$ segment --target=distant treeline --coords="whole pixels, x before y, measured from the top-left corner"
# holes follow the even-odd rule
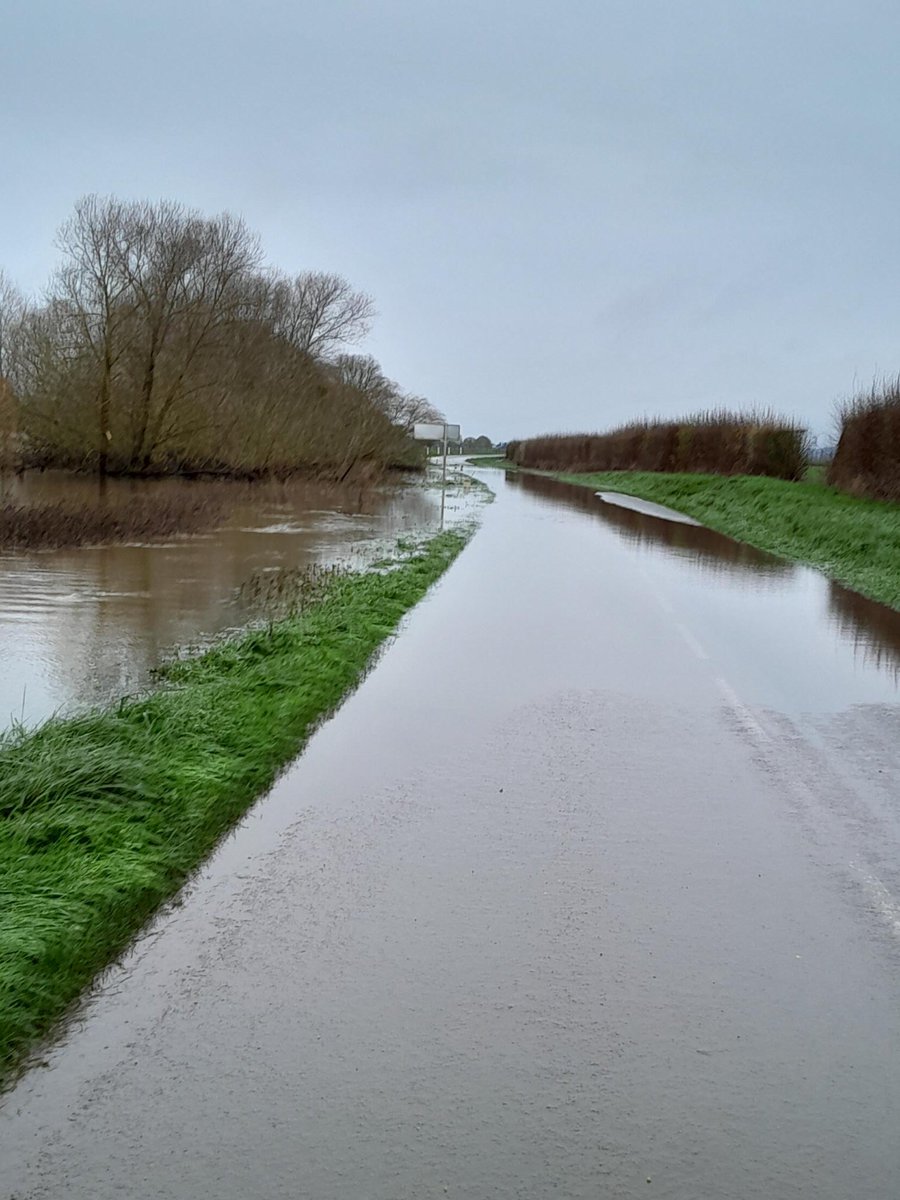
[[[806,468],[808,447],[806,431],[769,413],[733,413],[718,411],[676,421],[649,420],[628,424],[607,433],[547,436],[508,442],[506,457],[519,466],[542,470],[584,472],[619,470],[764,475],[790,480],[800,478]]]
[[[0,464],[51,465],[110,474],[208,473],[251,476],[307,470],[332,477],[421,462],[421,453],[408,435],[414,422],[440,416],[427,402],[387,380],[375,359],[346,352],[368,332],[374,311],[372,300],[337,275],[308,271],[291,277],[265,265],[259,240],[240,219],[226,214],[209,218],[174,202],[133,202],[87,197],[78,203],[56,238],[61,260],[40,303],[31,304],[0,275]]]
[[[841,412],[841,433],[836,452],[827,474],[828,482],[848,492],[877,499],[900,501],[900,376],[894,379],[875,383],[869,391],[858,396],[843,405]]]

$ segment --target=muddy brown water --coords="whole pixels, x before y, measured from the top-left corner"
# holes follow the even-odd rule
[[[898,618],[807,572],[700,529],[647,515],[545,480],[483,473],[499,493],[475,539],[349,700],[201,871],[179,905],[162,915],[13,1092],[0,1114],[3,1197],[186,1200],[195,1196],[383,1200],[653,1197],[669,1200],[887,1200],[900,1194],[900,710],[897,683]]]
[[[399,535],[434,529],[439,518],[440,494],[415,486],[389,486],[365,490],[305,482],[242,484],[170,481],[109,480],[105,488],[111,504],[126,503],[130,497],[213,496],[227,515],[221,524],[204,532],[142,543],[0,554],[0,728],[13,717],[34,723],[56,712],[107,700],[145,687],[152,668],[176,647],[201,642],[248,619],[239,597],[241,587],[253,574],[284,566],[359,562]],[[54,472],[34,473],[6,482],[6,494],[23,503],[96,501],[97,484],[90,480]]]

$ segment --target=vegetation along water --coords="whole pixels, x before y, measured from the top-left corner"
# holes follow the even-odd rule
[[[505,459],[480,460],[482,464],[539,471],[599,491],[619,492],[668,506],[716,530],[760,548],[819,567],[834,579],[872,599],[900,609],[900,503],[900,409],[900,377],[884,380],[838,407],[840,439],[827,467],[811,465],[807,432],[796,422],[770,412],[713,410],[678,421],[642,419],[605,433],[551,435],[507,443]]]
[[[466,544],[471,526],[441,532],[395,560],[364,571],[320,570],[288,582],[289,605],[284,609],[284,589],[266,585],[278,606],[268,622],[165,669],[163,685],[152,693],[66,719],[52,719],[36,730],[14,729],[0,737],[0,876],[4,893],[0,912],[0,1075],[8,1073],[30,1045],[50,1028],[98,970],[122,949],[145,918],[176,890],[222,834],[272,781],[317,725],[353,686],[377,649]]]
[[[711,528],[759,548],[815,566],[834,579],[872,599],[900,609],[900,505],[846,494],[823,482],[814,468],[807,479],[792,481],[757,476],[621,471],[577,473],[563,472],[539,472],[595,490],[625,493],[672,508]],[[521,469],[502,458],[480,458],[479,465]]]
[[[301,483],[372,491],[395,470],[423,469],[426,449],[411,436],[414,422],[441,418],[430,402],[393,382],[372,356],[353,352],[374,321],[374,301],[338,274],[317,270],[285,272],[266,261],[258,238],[243,220],[226,213],[208,216],[179,204],[86,196],[57,233],[60,260],[39,300],[28,300],[0,272],[0,556],[18,590],[3,582],[6,628],[35,627],[49,659],[80,680],[74,696],[65,688],[45,697],[77,708],[34,726],[26,674],[14,678],[20,721],[0,736],[0,1076],[11,1068],[249,806],[359,678],[373,654],[463,547],[470,531],[461,524],[426,538],[415,521],[399,557],[361,569],[333,565],[347,557],[346,537],[364,536],[364,502],[297,509],[286,489]],[[213,635],[245,604],[263,604],[265,620],[222,636],[202,652],[171,661],[150,689],[145,669],[170,644],[156,621],[136,654],[109,600],[138,625],[146,608],[158,608],[161,575],[189,637]],[[66,611],[64,626],[41,619],[29,582],[53,576],[44,607]],[[216,590],[205,625],[191,628],[195,592],[208,592]],[[82,647],[104,643],[118,662],[103,672]],[[229,576],[251,562],[259,574],[253,596]],[[83,680],[100,674],[100,696],[130,696],[96,705]],[[105,677],[130,683],[111,691]],[[253,503],[236,489],[255,488]]]
[[[29,301],[0,273],[0,469],[56,466],[105,475],[212,474],[253,478],[301,471],[336,480],[420,463],[424,455],[407,435],[414,421],[438,416],[430,404],[389,380],[373,357],[349,352],[370,328],[375,313],[373,300],[336,273],[309,270],[288,274],[266,262],[258,237],[242,220],[227,213],[210,217],[170,200],[155,203],[88,196],[79,201],[56,237],[61,258],[39,302]]]

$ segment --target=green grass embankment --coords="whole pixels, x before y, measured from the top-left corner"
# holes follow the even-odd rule
[[[728,476],[620,471],[586,474],[534,472],[599,491],[621,492],[671,507],[726,535],[778,555],[814,566],[839,582],[875,600],[900,609],[900,504],[856,498],[826,485],[822,468],[812,467],[802,483],[757,476]],[[479,464],[519,469],[501,459]]]
[[[471,456],[466,459],[467,463],[476,466],[495,467],[513,470],[518,469],[515,464],[501,456],[484,455],[486,456]]]
[[[297,754],[313,729],[355,685],[376,651],[465,545],[467,533],[443,532],[390,571],[329,575],[308,608],[171,666],[159,691],[75,718],[51,720],[35,731],[18,730],[0,737],[0,1083],[99,971],[124,949],[135,932],[161,902],[172,895],[223,834],[272,783],[280,769]]]

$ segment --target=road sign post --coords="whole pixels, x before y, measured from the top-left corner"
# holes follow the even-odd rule
[[[441,444],[443,461],[442,466],[441,516],[441,528],[443,528],[444,520],[447,471],[448,444],[451,439],[457,442],[461,441],[459,425],[445,422],[433,422],[429,423],[416,423],[413,428],[413,439],[432,443],[437,441]]]

